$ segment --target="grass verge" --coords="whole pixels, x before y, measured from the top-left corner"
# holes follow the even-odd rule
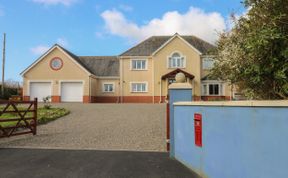
[[[38,108],[37,115],[37,123],[40,124],[45,124],[49,122],[57,119],[64,116],[69,114],[70,112],[70,111],[64,108],[52,108],[48,109],[41,107],[42,108]],[[9,119],[16,118],[20,118],[20,116],[16,113],[5,113],[0,116],[0,120],[3,119]],[[18,121],[9,121],[7,122],[0,122],[0,125],[3,127],[15,126],[17,122]],[[25,117],[31,117],[32,115],[32,113],[30,112],[28,113],[27,113]],[[18,107],[20,108],[17,109],[21,110],[25,110],[25,108]],[[22,121],[21,120],[21,124],[25,125],[26,124]],[[13,108],[9,108],[8,110],[14,110]],[[4,109],[2,108],[0,108],[0,111]]]

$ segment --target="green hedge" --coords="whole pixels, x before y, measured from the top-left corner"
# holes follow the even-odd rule
[[[0,99],[7,100],[13,95],[18,95],[19,93],[19,89],[17,88],[4,88],[4,92],[3,94],[1,89],[0,92]],[[0,88],[2,87],[1,85]]]

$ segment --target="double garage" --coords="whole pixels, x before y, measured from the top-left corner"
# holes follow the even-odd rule
[[[60,101],[63,102],[83,102],[83,82],[77,81],[60,81],[58,87],[53,88],[53,82],[51,81],[30,81],[29,84],[30,96],[30,100],[32,100],[37,97],[39,102],[42,102],[45,97],[49,96],[53,97],[52,93],[56,93],[51,91],[54,89],[59,91],[60,97]]]

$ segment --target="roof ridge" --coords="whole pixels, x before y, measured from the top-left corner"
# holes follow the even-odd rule
[[[204,40],[197,36],[193,35],[181,35],[177,33],[173,35],[165,35],[159,36],[155,35],[148,38],[138,43],[137,45],[133,46],[124,52],[119,55],[120,57],[123,56],[150,56],[158,49],[170,39],[171,39],[176,36],[183,39],[184,41],[188,43],[196,49],[201,53],[203,54],[210,53],[211,49],[216,47],[215,45],[209,42]]]
[[[214,46],[216,46],[207,41],[202,39],[199,37],[195,35],[182,35],[178,34],[179,36],[183,38],[184,37],[192,37],[197,39],[198,40],[209,44]],[[150,37],[169,37],[171,38],[176,35],[161,35],[157,36],[159,35],[155,35]]]

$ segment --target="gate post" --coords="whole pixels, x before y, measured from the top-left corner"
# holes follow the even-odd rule
[[[169,120],[170,136],[170,140],[168,140],[170,144],[170,157],[173,158],[175,157],[174,144],[174,109],[173,104],[174,102],[187,101],[192,101],[192,86],[191,84],[186,82],[186,79],[184,74],[183,73],[179,73],[175,76],[176,82],[177,83],[171,83],[173,84],[169,85],[169,110],[170,110],[169,114],[170,122]]]
[[[33,120],[34,122],[33,129],[34,127],[33,131],[33,135],[36,135],[37,133],[37,116],[38,102],[37,98],[34,98],[33,105],[33,111],[34,109],[33,118],[34,116]]]

